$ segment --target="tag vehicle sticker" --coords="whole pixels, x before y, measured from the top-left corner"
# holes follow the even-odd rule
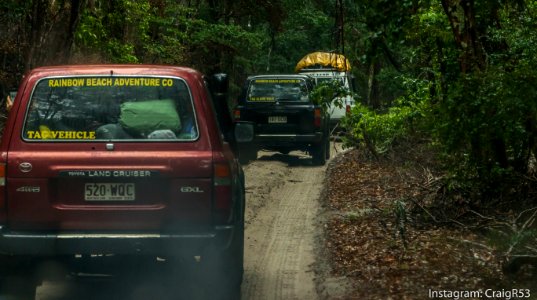
[[[26,134],[27,138],[32,139],[79,139],[84,140],[91,139],[95,139],[95,131],[88,131],[90,132],[84,131],[42,131],[44,130],[39,131],[29,130]]]
[[[275,101],[275,97],[269,96],[263,96],[259,97],[253,96],[255,97],[249,97],[249,101],[261,102],[268,101]]]

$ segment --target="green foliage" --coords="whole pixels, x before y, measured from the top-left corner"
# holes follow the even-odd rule
[[[93,52],[98,51],[105,60],[116,62],[144,62],[174,64],[188,64],[204,71],[209,64],[219,63],[219,57],[214,53],[228,53],[232,58],[246,47],[255,52],[260,43],[258,34],[249,32],[237,25],[209,19],[210,14],[202,14],[203,8],[187,7],[174,1],[164,1],[163,7],[153,7],[147,0],[141,1],[122,0],[113,2],[115,5],[107,5],[103,3],[85,11],[82,18],[76,34],[76,41],[79,49],[85,52]]]
[[[504,267],[508,270],[516,271],[520,265],[515,261],[519,258],[528,257],[534,257],[537,251],[534,246],[537,236],[537,230],[534,225],[536,216],[535,207],[521,211],[518,215],[510,214],[508,220],[503,220],[497,223],[502,225],[489,228],[487,234],[488,243],[492,245],[503,257],[505,263]]]
[[[394,201],[393,206],[393,211],[395,218],[395,222],[398,233],[397,235],[401,238],[405,251],[408,246],[407,235],[406,236],[407,228],[408,216],[406,204],[404,200],[399,199]]]
[[[395,100],[393,105],[384,112],[377,112],[358,102],[352,110],[350,114],[343,119],[342,124],[346,130],[347,134],[344,141],[347,146],[366,147],[375,154],[382,154],[392,149],[393,145],[399,141],[413,138],[427,134],[428,118],[430,114],[431,108],[428,96],[430,91],[430,82],[409,77],[400,76],[397,80],[401,83],[401,88],[407,91],[406,94]]]
[[[347,130],[347,135],[344,139],[346,146],[353,146],[358,147],[365,146],[376,155],[384,153],[392,149],[392,147],[397,141],[406,137],[417,114],[410,106],[396,106],[392,107],[385,113],[377,113],[361,104],[357,104],[352,110],[350,115],[344,118],[343,122],[343,127]]]
[[[313,3],[304,2],[296,2],[288,6],[288,18],[285,19],[282,25],[282,30],[275,38],[274,52],[271,58],[272,62],[270,68],[270,72],[293,73],[296,64],[302,57],[311,52],[321,50],[330,50],[333,46],[333,36],[332,32],[334,24],[334,20],[326,13],[316,8]],[[267,43],[267,49],[271,46]]]
[[[254,51],[248,50],[248,54],[242,57],[249,59],[248,74],[271,73],[293,73],[296,63],[305,55],[311,52],[322,50],[333,50],[333,39],[334,21],[331,15],[332,6],[328,12],[318,6],[320,1],[275,1],[271,4],[281,3],[281,8],[285,13],[278,15],[269,15],[262,19],[259,12],[252,11],[244,28],[249,32],[258,36],[258,43]],[[242,47],[250,45],[242,43]]]
[[[521,183],[521,179],[535,168],[532,161],[537,152],[537,84],[537,59],[533,52],[537,47],[537,7],[533,1],[523,1],[524,5],[512,5],[507,2],[476,3],[474,14],[466,17],[475,18],[477,26],[467,29],[457,21],[462,15],[449,16],[439,2],[414,1],[412,5],[407,1],[396,1],[401,6],[383,16],[375,5],[368,6],[359,2],[355,8],[365,20],[364,26],[355,23],[351,26],[369,34],[354,40],[363,48],[372,50],[364,53],[360,61],[369,66],[369,84],[377,84],[383,89],[379,94],[384,106],[391,103],[391,107],[382,113],[371,110],[359,104],[345,121],[349,135],[346,143],[359,146],[365,145],[374,152],[381,153],[390,149],[396,141],[414,136],[426,137],[440,152],[446,168],[451,171],[449,184],[454,189],[464,190],[464,194],[484,200],[501,196]],[[387,47],[402,65],[396,70],[389,68]],[[371,77],[371,65],[382,68]],[[460,38],[474,39],[471,45]],[[462,13],[464,9],[457,9],[453,14]],[[458,26],[455,31],[452,27],[453,22]],[[385,20],[388,15],[394,19]],[[452,2],[456,7],[459,2]],[[377,65],[371,64],[376,59]]]
[[[80,22],[78,29],[75,34],[75,42],[83,52],[92,52],[97,51],[102,55],[105,60],[120,63],[135,63],[140,61],[136,51],[136,47],[148,41],[148,35],[149,22],[151,15],[149,12],[150,6],[148,1],[121,0],[108,3],[101,3],[92,9],[85,10]]]
[[[0,36],[2,36],[2,42],[0,45],[0,58],[3,62],[0,71],[0,96],[4,97],[8,89],[15,89],[24,70],[25,59],[21,50],[22,44],[26,42],[20,37],[23,32],[22,28],[25,25],[20,23],[31,8],[31,3],[27,1],[7,0],[0,2]]]
[[[444,150],[446,160],[456,172],[466,178],[475,178],[481,183],[477,185],[489,191],[498,191],[507,188],[509,179],[518,174],[526,174],[530,165],[529,159],[535,154],[537,103],[537,77],[535,73],[537,62],[532,49],[537,48],[537,35],[531,27],[535,27],[535,11],[514,12],[506,8],[502,13],[502,28],[491,28],[488,42],[499,47],[491,51],[487,69],[483,71],[462,75],[453,80],[444,100],[436,106],[436,122],[433,133],[438,143]],[[513,22],[513,12],[516,16],[517,22]]]
[[[330,81],[325,81],[317,84],[309,96],[313,103],[322,107],[325,112],[333,105],[334,105],[340,108],[342,107],[342,98],[349,95],[350,93],[340,80],[334,80]]]

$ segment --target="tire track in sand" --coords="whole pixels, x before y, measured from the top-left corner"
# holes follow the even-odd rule
[[[268,196],[261,193],[250,193],[247,198],[247,206],[251,203],[256,206],[259,201],[265,202],[255,213],[250,221],[247,213],[247,225],[245,235],[245,273],[242,291],[243,300],[248,299],[318,299],[315,288],[313,266],[315,259],[314,245],[316,230],[314,221],[319,209],[318,199],[320,195],[326,167],[311,166],[307,157],[302,156],[291,162],[291,167],[277,160],[262,160],[253,162],[246,170],[246,182],[255,185],[270,185],[273,179],[278,186],[268,190]],[[256,182],[256,174],[268,169],[285,176],[282,184],[279,180],[268,177],[257,177],[262,183]]]

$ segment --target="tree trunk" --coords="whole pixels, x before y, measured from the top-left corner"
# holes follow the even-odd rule
[[[75,0],[60,2],[50,2],[46,0],[34,0],[32,3],[32,9],[28,16],[29,32],[27,35],[27,46],[25,62],[26,62],[25,69],[28,70],[37,66],[47,64],[55,64],[68,63],[71,53],[75,32],[79,23],[81,13],[86,5],[86,0]]]
[[[477,31],[474,4],[474,0],[441,0],[441,4],[448,19],[452,30],[454,39],[461,52],[459,64],[460,64],[461,73],[465,74],[480,70],[484,70],[486,66],[485,53],[482,44],[479,39],[479,35]]]
[[[68,61],[71,55],[71,52],[74,41],[74,35],[79,23],[80,19],[81,12],[84,6],[84,0],[71,0],[71,4],[69,21],[69,25],[66,33],[66,37],[64,41],[63,56],[66,62]]]
[[[379,97],[379,90],[377,76],[380,70],[380,66],[379,62],[374,59],[370,61],[369,69],[368,92],[367,97],[368,103],[372,108],[376,109],[380,108],[381,105]]]
[[[27,49],[25,63],[26,61],[25,70],[27,70],[34,68],[38,49],[41,49],[41,42],[42,28],[45,23],[45,18],[48,6],[45,0],[34,0],[32,3],[32,10],[30,15],[28,15],[28,22],[30,25],[27,41],[28,48]]]

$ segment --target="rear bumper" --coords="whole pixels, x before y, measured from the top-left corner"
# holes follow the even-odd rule
[[[293,144],[316,143],[320,143],[322,140],[322,133],[320,132],[309,134],[256,134],[253,141],[254,143],[264,145],[282,145]]]
[[[228,248],[234,234],[238,230],[236,226],[230,225],[228,226],[217,226],[210,232],[182,234],[144,233],[114,233],[110,232],[102,233],[73,232],[53,233],[11,231],[0,227],[0,254],[19,255],[35,255],[40,256],[86,254],[127,254],[150,255],[195,255],[201,253],[207,246],[222,250]]]

